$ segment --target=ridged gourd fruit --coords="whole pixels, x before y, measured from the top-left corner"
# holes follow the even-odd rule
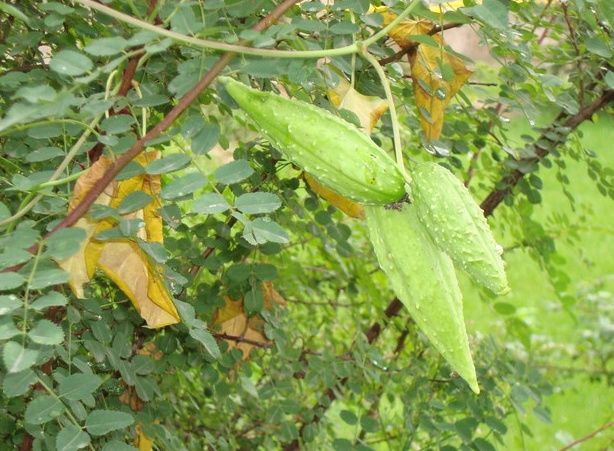
[[[454,267],[451,259],[433,243],[417,216],[416,208],[412,205],[404,203],[398,209],[384,206],[367,206],[365,210],[370,237],[380,266],[386,275],[396,295],[408,310],[417,325],[454,370],[465,380],[474,392],[479,393],[479,389],[466,331],[463,314],[462,295],[458,284]]]
[[[256,124],[259,130],[292,162],[315,177],[320,183],[341,195],[364,204],[386,204],[398,201],[405,195],[403,178],[394,161],[366,135],[353,125],[325,110],[301,101],[284,97],[273,93],[256,90],[228,77],[219,77],[225,89],[238,105]]]
[[[434,242],[451,257],[455,264],[467,273],[471,279],[498,295],[506,294],[509,290],[501,248],[495,240],[485,217],[469,191],[455,175],[439,164],[428,162],[416,164],[411,172],[412,182],[410,186],[412,200],[415,205],[418,216]]]

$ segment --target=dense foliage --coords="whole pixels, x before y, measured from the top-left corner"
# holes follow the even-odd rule
[[[573,259],[584,260],[580,231],[597,221],[569,174],[568,162],[579,162],[604,198],[614,199],[614,170],[582,142],[581,124],[612,113],[614,98],[614,6],[610,0],[466,0],[454,3],[350,0],[327,1],[211,0],[0,1],[0,426],[0,448],[39,449],[294,449],[505,449],[517,437],[531,436],[531,420],[552,421],[547,396],[560,390],[569,368],[590,369],[590,381],[612,388],[612,281],[605,277],[585,283],[569,270],[559,245],[572,243]],[[376,261],[359,205],[331,193],[291,163],[260,132],[215,80],[221,72],[259,89],[305,100],[359,126],[394,159],[399,129],[405,166],[432,160],[447,166],[472,190],[509,258],[519,252],[537,263],[537,276],[510,278],[512,295],[497,297],[462,280],[466,309],[486,305],[498,330],[481,330],[470,320],[467,325],[481,393],[476,396],[432,347],[396,298]],[[543,306],[572,318],[585,339],[570,346],[538,329],[514,303],[514,291],[529,283],[552,287],[552,299],[542,299]],[[472,29],[489,51],[492,63],[476,63],[450,48],[442,29]],[[575,213],[543,216],[545,189],[555,191]],[[386,79],[390,83],[397,114],[385,113]],[[513,125],[526,119],[531,129],[518,140]],[[543,445],[562,445],[582,437],[563,435]],[[543,170],[554,171],[553,186],[544,184]],[[376,35],[407,9],[411,14]],[[373,58],[379,59],[385,78],[372,66]],[[325,151],[335,153],[334,139]]]

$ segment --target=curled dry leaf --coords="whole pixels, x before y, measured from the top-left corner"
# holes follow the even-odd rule
[[[152,261],[135,242],[124,238],[106,241],[95,241],[95,235],[114,226],[113,219],[104,219],[97,222],[87,217],[80,219],[75,226],[83,228],[86,232],[86,237],[79,252],[69,258],[59,262],[60,266],[70,274],[69,284],[76,297],[84,298],[83,285],[93,277],[96,268],[100,268],[112,280],[118,285],[150,327],[154,328],[161,327],[179,322],[179,316],[161,273],[161,266]],[[142,174],[119,182],[113,181],[98,198],[95,204],[116,208],[130,193],[141,191],[149,195],[153,200],[141,209],[122,216],[123,219],[141,219],[144,223],[144,228],[140,229],[137,236],[144,241],[162,243],[163,239],[162,221],[158,211],[160,207],[159,197],[160,187],[160,176]],[[73,196],[69,205],[69,211],[75,207],[99,180],[112,163],[109,157],[101,157],[75,184]],[[146,152],[137,157],[136,161],[143,165],[159,156],[159,152]]]
[[[328,96],[331,102],[336,108],[348,110],[354,113],[360,121],[363,130],[369,135],[381,117],[388,108],[387,100],[374,96],[365,96],[352,87],[350,83],[344,76],[340,75],[339,82],[336,87],[328,89]]]
[[[445,50],[445,43],[441,35],[437,34],[432,36],[438,47],[425,44],[420,44],[408,54],[417,108],[422,128],[427,141],[439,139],[443,126],[445,109],[455,95],[469,78],[472,72],[465,67],[461,59]],[[389,36],[403,49],[413,48],[417,43],[410,38],[417,35],[427,35],[434,25],[431,21],[422,20],[404,20],[389,32]],[[374,9],[384,17],[384,25],[388,24],[397,16],[384,7]]]
[[[264,321],[258,314],[249,318],[244,309],[243,300],[234,300],[229,297],[224,297],[225,306],[216,311],[213,318],[213,324],[219,327],[221,332],[232,336],[241,337],[246,339],[264,344],[270,343],[264,333]],[[261,289],[264,301],[264,309],[270,310],[274,305],[285,306],[287,301],[275,290],[271,282],[265,282],[261,285]],[[227,340],[230,349],[237,348],[243,352],[243,359],[247,360],[254,345],[250,343]]]

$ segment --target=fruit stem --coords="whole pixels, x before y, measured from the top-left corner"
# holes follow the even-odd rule
[[[399,122],[389,81],[382,67],[374,56],[369,53],[366,46],[362,46],[361,51],[361,56],[367,60],[372,65],[376,72],[384,89],[389,108],[393,133],[393,139],[396,161],[400,171],[407,184],[411,184],[411,178],[407,172],[404,165],[402,147],[401,143]]]

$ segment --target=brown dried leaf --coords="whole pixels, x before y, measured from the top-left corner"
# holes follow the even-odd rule
[[[256,315],[249,319],[243,308],[243,300],[234,300],[225,296],[225,306],[215,312],[213,319],[213,323],[219,327],[221,332],[232,336],[241,337],[246,339],[264,344],[270,343],[264,333],[264,322],[260,316]],[[284,306],[286,305],[286,301],[274,288],[271,282],[264,282],[261,286],[264,302],[264,309],[271,309],[274,304]],[[227,340],[230,349],[237,348],[243,352],[243,359],[247,360],[251,351],[255,345],[248,343],[231,340]]]

